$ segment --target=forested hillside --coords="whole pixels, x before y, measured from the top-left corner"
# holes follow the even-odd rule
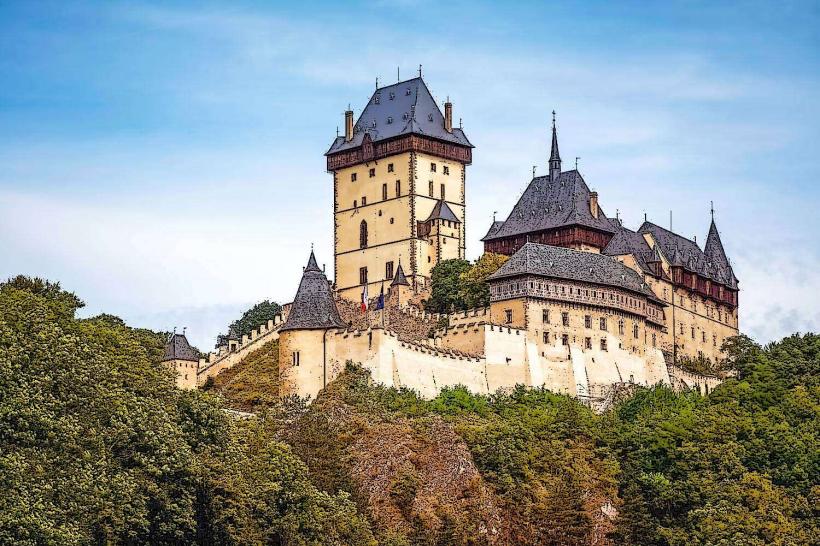
[[[736,338],[729,352],[738,375],[706,397],[659,387],[639,391],[606,414],[597,415],[575,400],[545,391],[521,389],[487,398],[453,388],[428,402],[411,393],[372,385],[367,373],[353,365],[309,406],[300,400],[277,401],[276,344],[269,344],[201,392],[179,392],[158,362],[164,336],[128,327],[115,317],[74,318],[82,302],[55,284],[20,277],[0,286],[0,524],[0,544],[388,544],[392,545],[497,544],[796,545],[820,543],[820,336],[798,334],[762,349],[746,338]],[[220,410],[226,406],[258,413],[256,419],[234,420]]]

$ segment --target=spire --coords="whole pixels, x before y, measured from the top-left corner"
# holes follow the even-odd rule
[[[312,248],[307,265],[305,268],[305,272],[310,271],[320,271]]]
[[[404,272],[400,261],[399,261],[397,269],[392,282],[390,286],[403,285],[409,285],[409,283]]]
[[[346,324],[341,319],[337,308],[326,276],[318,266],[312,250],[308,262],[304,270],[300,284],[286,322],[278,331],[283,332],[288,330],[346,328]]]
[[[561,171],[561,162],[557,138],[555,112],[553,109],[552,132],[552,136],[551,153],[549,161],[549,171],[551,180],[556,181],[560,175]]]

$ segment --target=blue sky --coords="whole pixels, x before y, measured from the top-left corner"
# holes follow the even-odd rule
[[[448,94],[476,149],[468,173],[467,254],[474,259],[494,210],[506,215],[528,182],[533,164],[546,169],[550,111],[556,109],[565,168],[579,155],[580,170],[610,216],[617,209],[628,226],[636,228],[645,216],[665,226],[673,208],[675,230],[704,242],[709,223],[709,201],[715,201],[717,225],[741,283],[741,328],[763,342],[796,331],[820,330],[820,185],[820,105],[820,5],[816,2],[662,2],[505,3],[402,1],[360,3],[184,2],[0,2],[0,278],[22,273],[56,279],[87,301],[86,313],[111,312],[136,325],[160,329],[187,326],[190,338],[203,348],[241,311],[260,299],[291,300],[312,241],[321,262],[332,263],[332,178],[325,172],[323,156],[349,102],[358,115],[379,77],[382,83],[413,75],[422,63],[425,79],[440,103]]]

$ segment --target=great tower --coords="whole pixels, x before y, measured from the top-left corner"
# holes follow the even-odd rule
[[[414,291],[429,287],[431,270],[440,260],[465,257],[465,167],[471,163],[473,147],[460,127],[453,127],[452,104],[447,100],[442,114],[421,76],[376,89],[355,124],[352,110],[345,111],[345,133],[336,138],[326,154],[328,171],[334,176],[334,265],[336,290],[346,299],[358,301],[365,284],[371,297],[392,281],[400,262]]]

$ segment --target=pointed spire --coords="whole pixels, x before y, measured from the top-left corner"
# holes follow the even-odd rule
[[[321,271],[318,265],[314,253],[312,248],[307,265],[305,268],[305,271]]]
[[[557,138],[555,112],[553,109],[552,132],[552,136],[551,153],[549,161],[549,167],[550,179],[554,181],[560,176],[561,170],[561,162]]]
[[[337,309],[329,283],[324,273],[318,266],[312,250],[286,322],[278,331],[283,332],[288,330],[345,328],[346,324],[342,320]]]
[[[401,285],[405,285],[409,286],[409,283],[404,272],[400,261],[399,261],[397,269],[392,282],[391,286]]]

